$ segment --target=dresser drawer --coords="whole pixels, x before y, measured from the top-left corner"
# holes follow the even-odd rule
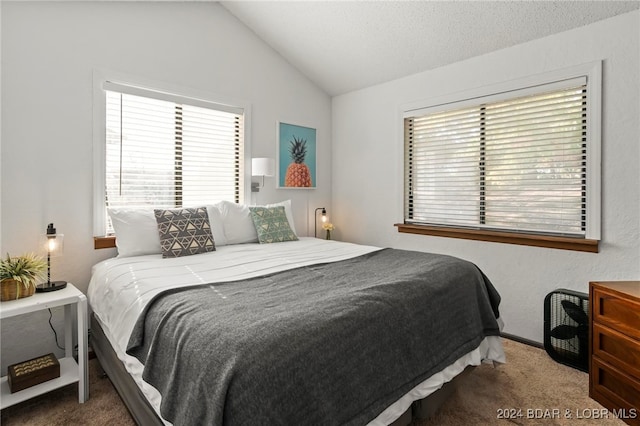
[[[640,382],[627,376],[619,370],[601,361],[594,356],[591,361],[591,370],[590,372],[592,381],[591,394],[590,396],[607,406],[598,396],[602,396],[613,403],[615,407],[624,409],[628,414],[633,408],[635,413],[640,413],[640,386]],[[613,407],[606,407],[611,409]]]
[[[631,375],[640,381],[640,342],[630,338],[623,334],[597,323],[593,323],[592,338],[592,353],[603,361]]]
[[[594,316],[591,321],[600,323],[640,341],[640,303],[627,299],[623,299],[616,295],[600,288],[593,288],[593,310]]]

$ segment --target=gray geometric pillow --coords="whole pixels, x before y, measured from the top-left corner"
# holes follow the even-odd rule
[[[196,208],[166,209],[154,209],[154,214],[157,222],[163,258],[177,257],[209,252],[215,251],[215,246],[209,221],[206,207],[200,207]]]
[[[289,241],[297,241],[298,239],[290,226],[286,216],[284,206],[279,206],[270,208],[260,207],[248,207],[258,235],[258,239],[261,244]]]

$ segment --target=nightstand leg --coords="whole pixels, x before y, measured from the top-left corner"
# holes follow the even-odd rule
[[[65,329],[64,333],[65,339],[65,358],[73,357],[73,324],[71,307],[70,303],[64,306]]]
[[[86,297],[83,295],[79,297],[77,305],[78,346],[78,357],[79,379],[78,385],[79,401],[80,403],[84,403],[89,397],[88,363],[88,354],[87,311],[87,302]]]

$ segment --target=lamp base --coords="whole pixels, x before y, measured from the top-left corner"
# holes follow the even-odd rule
[[[64,281],[52,281],[50,282],[44,283],[36,285],[35,291],[38,292],[48,292],[60,290],[66,287],[68,282]]]

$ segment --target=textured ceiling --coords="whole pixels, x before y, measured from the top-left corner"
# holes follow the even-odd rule
[[[300,1],[296,2],[266,1],[247,2],[223,1],[221,4],[287,60],[330,95],[337,95],[434,68],[625,13],[640,8],[640,1],[352,1]]]

